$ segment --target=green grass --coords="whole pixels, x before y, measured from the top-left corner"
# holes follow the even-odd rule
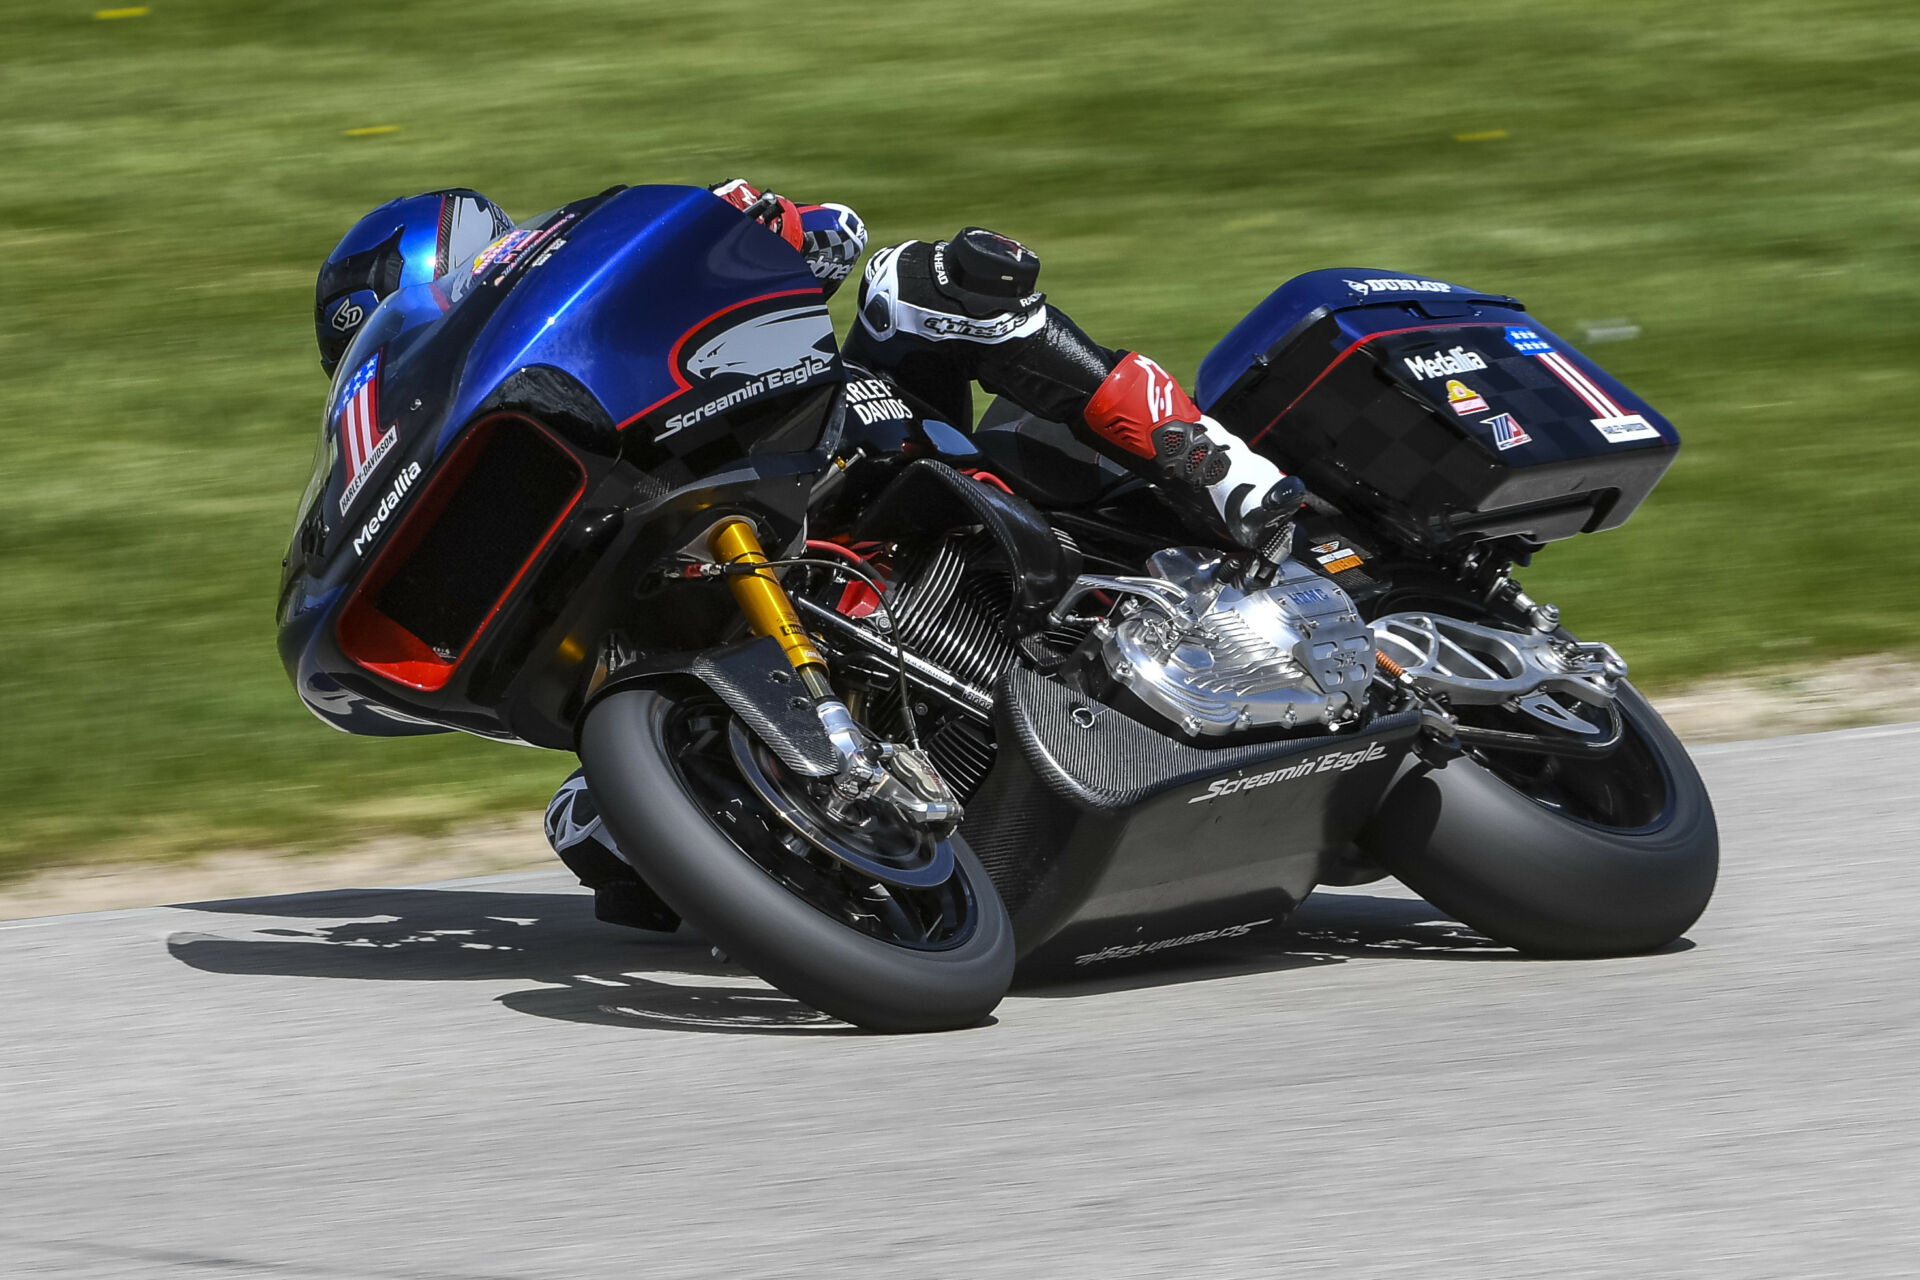
[[[1515,293],[1569,337],[1587,320],[1627,316],[1643,334],[1592,353],[1675,420],[1688,444],[1667,482],[1627,530],[1556,546],[1526,578],[1583,632],[1615,641],[1653,683],[1837,654],[1905,648],[1920,614],[1914,512],[1920,294],[1920,8],[1906,3],[1355,3],[1333,6],[980,1],[972,4],[560,3],[154,3],[148,17],[98,22],[87,4],[0,4],[0,813],[0,873],[67,858],[167,854],[244,844],[319,845],[538,806],[567,761],[462,739],[381,743],[332,735],[299,708],[276,662],[270,622],[279,561],[324,392],[309,327],[314,269],[346,225],[384,198],[441,184],[474,184],[521,217],[615,182],[703,182],[740,173],[795,195],[854,203],[882,243],[984,222],[1039,248],[1048,292],[1102,341],[1146,349],[1188,376],[1215,337],[1289,274],[1326,265],[1388,266]]]

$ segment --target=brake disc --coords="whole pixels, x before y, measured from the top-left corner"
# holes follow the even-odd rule
[[[951,840],[938,840],[875,806],[858,825],[833,817],[813,796],[802,779],[783,786],[789,775],[736,717],[730,720],[728,743],[731,757],[743,780],[779,820],[817,850],[882,883],[910,889],[935,888],[947,882],[955,872],[955,860]]]

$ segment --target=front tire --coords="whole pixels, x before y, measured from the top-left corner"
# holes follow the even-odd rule
[[[1363,847],[1424,898],[1497,941],[1542,957],[1598,957],[1647,952],[1674,942],[1696,922],[1713,894],[1718,866],[1717,827],[1707,791],[1684,748],[1648,702],[1629,685],[1617,695],[1627,739],[1607,760],[1558,760],[1531,773],[1507,751],[1455,758],[1440,769],[1412,766],[1394,785],[1362,839]]]
[[[656,689],[612,694],[592,709],[581,730],[580,754],[592,792],[617,843],[666,902],[733,958],[783,991],[833,1016],[870,1030],[890,1032],[938,1031],[977,1025],[1000,1002],[1013,977],[1015,940],[1004,906],[976,857],[956,837],[954,876],[930,898],[913,898],[861,878],[824,854],[803,852],[739,780],[709,747],[713,724],[726,724],[724,707],[698,694],[684,699]],[[909,914],[939,922],[916,938]]]

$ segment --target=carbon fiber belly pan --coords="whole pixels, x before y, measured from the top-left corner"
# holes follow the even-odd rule
[[[999,688],[996,710],[999,752],[993,772],[968,807],[972,815],[961,833],[985,865],[1012,914],[1024,978],[1043,977],[1148,956],[1281,921],[1317,883],[1328,860],[1347,846],[1374,810],[1416,733],[1416,715],[1377,718],[1364,732],[1208,750],[1196,749],[1024,669],[1014,669]]]

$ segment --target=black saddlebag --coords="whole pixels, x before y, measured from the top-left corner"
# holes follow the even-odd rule
[[[1350,268],[1298,276],[1268,298],[1208,354],[1198,382],[1200,405],[1329,500],[1373,514],[1406,541],[1421,548],[1516,534],[1542,542],[1623,524],[1662,476],[1678,451],[1678,434],[1664,418],[1564,340],[1532,320],[1516,300],[1441,282]]]

